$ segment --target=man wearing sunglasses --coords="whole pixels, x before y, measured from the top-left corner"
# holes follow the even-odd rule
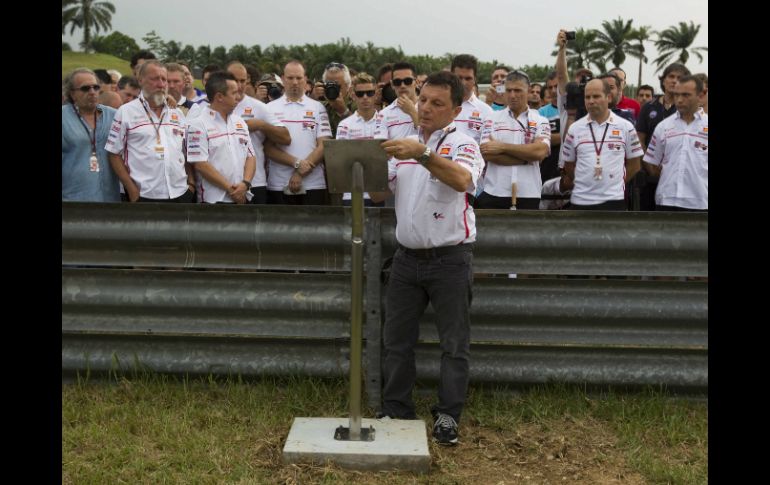
[[[469,311],[472,297],[472,248],[476,239],[475,216],[467,196],[473,195],[484,164],[475,141],[457,129],[453,121],[461,111],[464,88],[458,77],[450,72],[441,71],[428,76],[419,97],[419,133],[406,138],[384,141],[381,146],[393,157],[389,161],[389,188],[395,195],[397,247],[387,287],[387,313],[384,328],[384,383],[381,416],[402,419],[416,419],[412,392],[416,379],[414,348],[419,339],[419,322],[429,301],[435,312],[441,351],[438,403],[432,407],[434,439],[444,446],[458,443],[458,422],[464,406],[468,386],[470,327]],[[371,198],[381,200],[386,194],[376,193]]]
[[[167,70],[164,64],[156,60],[148,60],[139,67],[139,80],[142,90],[138,99],[122,105],[116,113],[106,146],[111,164],[124,187],[128,202],[161,202],[192,203],[195,187],[193,172],[186,160],[183,148],[185,133],[185,116],[179,109],[170,107],[167,103]]]
[[[366,73],[360,73],[352,78],[351,96],[357,107],[356,111],[350,116],[340,122],[337,130],[336,139],[373,139],[375,128],[375,116],[377,112],[375,108],[376,82],[372,76]],[[375,203],[371,201],[369,194],[364,192],[364,205],[382,207],[383,203]],[[351,205],[351,192],[343,194],[342,203],[346,207]]]
[[[67,103],[62,106],[62,201],[120,202],[120,196],[118,179],[109,163],[107,153],[104,148],[116,110],[97,103],[100,88],[94,72],[86,68],[78,68],[66,76],[64,86]]]
[[[378,113],[376,117],[377,127],[373,138],[381,138],[390,140],[404,138],[417,133],[417,125],[418,119],[416,105],[417,101],[415,67],[407,62],[398,62],[393,65],[391,83],[398,98]]]

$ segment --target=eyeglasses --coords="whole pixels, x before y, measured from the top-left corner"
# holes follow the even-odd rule
[[[360,98],[363,98],[364,96],[373,97],[375,96],[375,90],[366,90],[364,91],[354,91],[356,96]]]
[[[408,78],[398,79],[392,79],[392,81],[391,81],[393,85],[394,86],[398,87],[402,85],[402,83],[407,86],[408,86],[412,85],[415,80],[415,79],[411,77],[406,77]]]
[[[328,70],[334,68],[343,69],[343,70],[347,67],[343,64],[335,62],[330,62],[332,63],[327,64],[325,68],[325,70]]]
[[[93,85],[84,85],[77,88],[73,88],[73,90],[78,90],[84,93],[87,93],[92,89],[97,92],[99,92],[101,88],[99,84],[95,84]]]

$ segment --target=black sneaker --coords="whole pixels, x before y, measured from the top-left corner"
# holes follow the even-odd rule
[[[452,416],[442,413],[437,413],[434,423],[433,430],[433,437],[436,442],[441,445],[452,446],[458,443],[458,427],[456,422]]]

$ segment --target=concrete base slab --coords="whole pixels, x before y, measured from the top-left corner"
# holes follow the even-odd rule
[[[375,439],[371,441],[342,441],[334,439],[334,432],[338,426],[349,427],[349,418],[318,418],[296,417],[294,421],[285,444],[282,457],[284,463],[313,463],[322,464],[329,460],[344,468],[363,470],[406,470],[425,473],[429,471],[430,461],[425,423],[421,420],[370,419],[362,418],[362,429],[371,426],[375,428]]]

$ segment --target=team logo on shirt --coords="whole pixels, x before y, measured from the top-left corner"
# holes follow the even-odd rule
[[[612,135],[615,136],[620,136],[620,130],[612,130]]]
[[[708,132],[708,127],[703,127],[703,132],[707,134]]]
[[[440,148],[439,153],[440,156],[449,155],[451,150],[450,147],[447,146],[445,147]]]
[[[701,142],[697,140],[694,143],[695,148],[697,148],[703,151],[706,151],[708,147],[707,144]]]
[[[314,112],[312,111],[306,111],[304,117],[305,118],[313,119],[314,117]]]
[[[244,115],[251,115],[252,113],[252,108],[250,107],[248,107],[244,109]]]
[[[528,124],[530,128],[536,128],[537,124],[535,121],[529,121]]]
[[[179,119],[177,114],[172,112],[170,118],[172,123],[179,123]]]
[[[473,111],[470,117],[473,119],[475,119],[479,120],[480,118],[480,112],[478,111]]]
[[[435,212],[431,215],[434,217],[434,220],[441,220],[445,218],[443,214],[441,213]]]

